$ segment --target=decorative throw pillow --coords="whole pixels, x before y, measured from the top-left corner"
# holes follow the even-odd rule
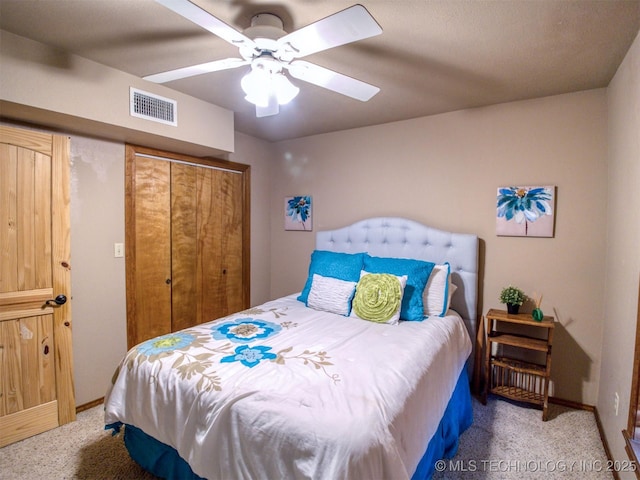
[[[356,286],[355,293],[352,304],[352,315],[361,319],[381,323],[398,324],[399,321],[403,295],[407,280],[406,276],[398,276],[384,273],[380,274],[374,274],[363,271],[360,279]]]
[[[450,300],[455,290],[456,286],[451,283],[450,278],[450,266],[448,262],[434,267],[423,294],[424,312],[424,316],[444,316],[449,308]]]
[[[435,263],[412,259],[395,258],[373,257],[367,255],[364,260],[364,270],[371,273],[387,273],[400,276],[405,275],[408,277],[404,293],[400,318],[404,320],[419,321],[424,320],[424,313],[423,292]]]
[[[311,308],[318,310],[326,311],[345,316],[348,316],[351,310],[351,302],[355,292],[356,282],[346,281],[334,278],[313,274],[312,285],[308,297],[307,305]]]
[[[357,282],[360,277],[360,272],[363,268],[364,259],[365,253],[350,254],[316,250],[312,253],[309,268],[308,278],[301,293],[296,299],[307,304],[309,294],[313,280],[313,275],[316,274],[327,277],[336,278],[341,280]]]

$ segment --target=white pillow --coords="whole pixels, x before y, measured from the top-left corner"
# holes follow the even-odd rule
[[[317,310],[326,311],[344,316],[348,316],[351,310],[351,301],[355,292],[356,282],[346,281],[335,278],[321,276],[317,274],[313,274],[312,282],[307,301],[307,306]]]
[[[352,309],[350,316],[374,322],[397,325],[399,322],[404,292],[408,277],[407,275],[400,276],[384,273],[370,273],[363,270],[354,295]],[[392,278],[398,279],[396,283]]]
[[[424,312],[425,316],[444,316],[449,308],[451,297],[457,287],[450,282],[450,265],[447,263],[439,265],[435,265],[431,273],[423,294]]]

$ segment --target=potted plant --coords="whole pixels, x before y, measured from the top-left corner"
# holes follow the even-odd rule
[[[502,289],[500,296],[500,302],[507,305],[507,310],[509,314],[517,314],[519,310],[519,307],[523,304],[526,297],[523,291],[517,287],[510,285]]]

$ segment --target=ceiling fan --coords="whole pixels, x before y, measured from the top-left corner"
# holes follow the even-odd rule
[[[156,83],[164,83],[192,76],[251,65],[251,71],[242,80],[241,85],[246,95],[245,99],[255,105],[257,118],[279,114],[279,106],[288,103],[298,94],[299,88],[292,84],[284,73],[285,69],[293,77],[361,101],[367,101],[379,92],[379,88],[356,79],[300,59],[311,54],[374,36],[383,32],[381,28],[363,5],[354,5],[291,33],[284,32],[282,20],[274,14],[264,13],[253,16],[250,27],[241,32],[237,30],[188,0],[154,0],[171,10],[239,48],[240,58],[228,58],[142,77]]]

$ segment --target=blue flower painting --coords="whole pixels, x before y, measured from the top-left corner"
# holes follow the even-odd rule
[[[496,235],[513,236],[552,237],[554,224],[554,198],[555,186],[511,186],[498,188],[496,209],[497,213]]]
[[[252,346],[244,345],[237,347],[234,354],[224,357],[220,360],[223,363],[239,362],[244,365],[250,368],[254,367],[264,360],[276,360],[277,355],[268,351],[272,349],[271,347],[263,346]]]
[[[285,230],[297,230],[312,231],[312,224],[311,209],[312,201],[311,196],[294,196],[285,198]]]

